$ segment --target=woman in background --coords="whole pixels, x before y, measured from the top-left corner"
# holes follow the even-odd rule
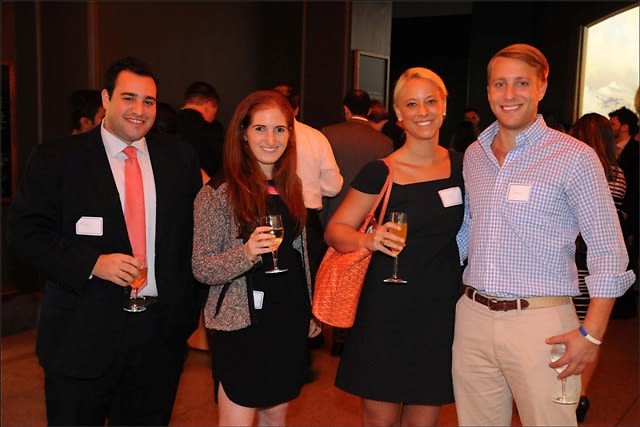
[[[604,169],[612,196],[621,222],[626,219],[626,214],[621,210],[627,187],[623,171],[617,164],[615,153],[615,139],[610,121],[602,115],[595,113],[588,113],[579,118],[569,131],[570,135],[584,142],[595,150]],[[580,295],[573,298],[574,303],[579,320],[584,321],[589,304],[590,298],[585,280],[589,273],[587,269],[587,248],[582,238],[578,236],[576,243],[576,261],[580,291]],[[576,411],[577,420],[582,423],[590,406],[590,402],[587,396],[587,392],[589,384],[598,362],[598,352],[594,361],[585,368],[581,376],[582,383],[581,390],[581,396]]]
[[[321,330],[311,318],[310,305],[311,287],[306,250],[305,224],[306,214],[300,182],[296,174],[296,148],[293,127],[293,112],[287,100],[276,91],[258,91],[247,96],[234,111],[225,141],[223,163],[225,181],[217,188],[210,184],[204,186],[195,200],[194,227],[193,272],[197,280],[211,286],[205,310],[205,325],[210,330],[212,370],[214,381],[214,396],[219,406],[218,425],[252,425],[257,413],[259,425],[285,425],[288,402],[298,396],[305,379],[308,366],[307,338],[318,334]],[[279,266],[287,269],[285,273],[265,274],[273,265],[271,251],[274,235],[269,234],[270,227],[260,225],[260,218],[268,214],[281,214],[284,226],[284,239],[278,250]]]

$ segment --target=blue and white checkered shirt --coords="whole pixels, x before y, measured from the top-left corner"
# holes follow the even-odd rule
[[[464,222],[458,236],[461,259],[468,257],[468,264],[463,275],[464,283],[490,295],[507,297],[579,295],[575,253],[575,239],[580,232],[588,247],[587,263],[590,274],[586,281],[591,297],[613,298],[622,295],[635,279],[633,271],[627,271],[628,257],[615,208],[603,169],[595,152],[583,142],[547,127],[541,115],[537,115],[536,122],[516,137],[516,146],[508,153],[501,167],[491,149],[491,144],[498,131],[497,121],[487,128],[467,150],[464,159],[465,201],[466,205]]]

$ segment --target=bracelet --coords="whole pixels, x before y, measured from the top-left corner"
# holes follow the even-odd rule
[[[581,327],[580,325],[579,330],[582,336],[586,338],[587,340],[596,345],[601,345],[602,343],[602,341],[590,335],[582,325]]]

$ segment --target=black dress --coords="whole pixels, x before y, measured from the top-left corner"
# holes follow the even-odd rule
[[[247,283],[255,291],[264,292],[262,309],[252,309],[252,326],[235,331],[211,331],[212,374],[214,378],[216,402],[220,382],[231,401],[243,406],[255,408],[269,407],[292,400],[298,396],[303,385],[308,367],[307,340],[311,313],[302,255],[291,244],[299,234],[286,206],[279,196],[270,195],[268,202],[269,214],[281,214],[284,225],[284,239],[278,251],[278,264],[280,268],[287,268],[288,272],[266,275],[265,270],[273,268],[272,255],[268,254],[262,256],[262,265],[248,273]]]
[[[454,329],[455,305],[460,295],[461,273],[456,236],[462,222],[464,209],[463,203],[445,208],[438,191],[458,187],[464,195],[462,172],[462,154],[451,152],[451,177],[444,179],[403,185],[393,184],[387,214],[395,210],[408,212],[408,235],[405,248],[398,257],[398,275],[407,280],[407,284],[389,284],[382,281],[393,273],[393,258],[378,252],[373,254],[361,295],[355,322],[346,342],[336,378],[336,386],[348,392],[367,399],[396,403],[441,405],[452,402],[451,353]],[[377,161],[367,164],[351,184],[359,191],[371,194],[379,192],[386,178],[387,169],[383,162]]]

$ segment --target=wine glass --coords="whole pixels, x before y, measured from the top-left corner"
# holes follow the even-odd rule
[[[577,404],[577,399],[567,396],[566,391],[566,383],[567,379],[565,378],[561,380],[561,395],[553,399],[554,402],[561,404]],[[561,343],[553,344],[551,348],[550,358],[551,362],[555,362],[563,356],[566,351],[566,345]],[[561,373],[567,367],[566,365],[554,369],[559,373]]]
[[[288,269],[282,269],[278,268],[278,254],[277,252],[279,247],[282,242],[284,235],[284,230],[281,215],[267,215],[261,218],[261,225],[265,225],[271,227],[269,233],[274,235],[275,238],[271,247],[273,262],[273,269],[264,272],[270,274],[275,273],[279,273],[288,271]]]
[[[395,211],[390,213],[389,221],[396,224],[400,225],[401,229],[399,230],[393,229],[389,229],[390,232],[406,240],[408,230],[407,213]],[[408,282],[398,276],[398,256],[402,249],[401,250],[389,249],[394,253],[393,275],[383,281],[387,283],[400,284],[404,284]]]
[[[142,265],[138,271],[138,275],[134,279],[131,285],[131,289],[130,298],[124,308],[125,311],[130,312],[141,312],[146,310],[144,303],[145,297],[138,297],[138,291],[147,281],[147,272],[148,270],[146,261],[146,257],[133,255]]]

